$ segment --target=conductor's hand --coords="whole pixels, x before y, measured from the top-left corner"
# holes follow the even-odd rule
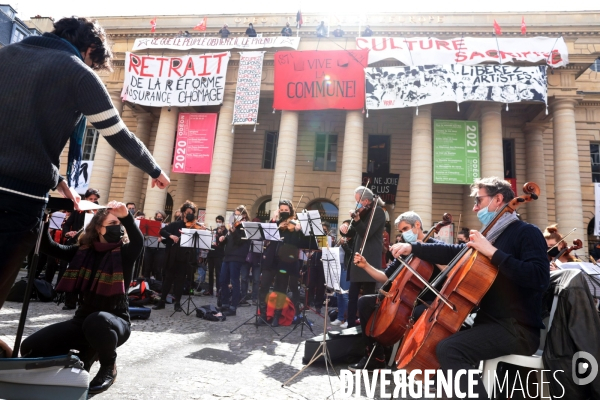
[[[110,201],[107,205],[107,208],[109,208],[109,213],[113,214],[115,217],[119,218],[123,218],[127,216],[128,214],[128,210],[125,204],[117,201],[112,200],[114,201]]]
[[[412,252],[412,248],[411,244],[405,243],[397,243],[393,245],[392,245],[389,250],[391,251],[394,258],[397,258],[403,255],[407,255],[411,253]]]
[[[80,211],[79,204],[79,203],[81,199],[80,195],[75,191],[76,190],[71,188],[67,185],[66,181],[62,180],[58,185],[56,189],[62,196],[69,199],[73,201],[75,210]]]
[[[347,234],[349,228],[347,224],[342,224],[340,228],[340,232],[343,234]]]
[[[486,257],[491,259],[493,255],[497,249],[477,230],[471,230],[469,235],[470,241],[466,244],[470,247],[476,250],[480,253]]]
[[[159,177],[155,179],[152,179],[152,183],[151,186],[153,189],[156,185],[159,189],[163,189],[167,187],[170,183],[170,179],[169,178],[164,172],[165,171],[161,171],[161,173]]]
[[[355,265],[363,269],[364,269],[369,265],[365,258],[361,255],[359,253],[355,253],[354,258],[353,260]]]
[[[170,237],[173,241],[174,243],[178,243],[178,242],[180,238],[178,236],[174,235],[170,235]]]

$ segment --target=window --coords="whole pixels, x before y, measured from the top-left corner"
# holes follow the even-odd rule
[[[11,43],[15,43],[19,42],[25,38],[25,33],[15,28],[11,41]]]
[[[278,131],[267,131],[265,134],[265,138],[263,156],[263,169],[274,169],[276,157],[278,141]]]
[[[595,72],[599,72],[600,70],[600,59],[596,59],[592,65],[590,67],[591,70]]]
[[[504,174],[504,179],[516,179],[516,174],[514,166],[514,139],[503,139],[503,149],[504,169],[505,173]]]
[[[322,222],[328,222],[330,226],[330,232],[335,233],[337,232],[338,216],[338,207],[334,204],[328,201],[321,201],[317,200],[307,206],[307,210],[318,210],[320,214]]]
[[[316,133],[316,139],[314,169],[316,171],[336,171],[337,157],[337,134],[321,133]]]
[[[83,146],[82,161],[94,161],[94,158],[97,145],[98,137],[98,131],[93,128],[87,128],[83,142]]]
[[[600,143],[590,143],[591,171],[592,169],[592,182],[597,183],[595,182],[600,182]]]
[[[389,161],[390,149],[389,151],[390,137],[386,135],[369,135],[368,152],[368,157],[367,172],[374,174],[389,174],[390,168]]]
[[[257,212],[257,217],[263,222],[268,222],[270,218],[270,217],[271,198],[264,200],[260,205]]]

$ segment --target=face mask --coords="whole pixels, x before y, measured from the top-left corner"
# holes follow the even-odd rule
[[[288,212],[280,212],[280,220],[285,220],[289,218],[290,217],[290,213]]]
[[[217,222],[219,223],[216,223],[217,227],[221,227],[223,224],[221,222]]]
[[[488,210],[489,206],[489,204],[487,207],[478,211],[477,216],[479,220],[482,224],[483,226],[487,226],[492,220],[495,217],[496,213],[494,210],[493,212]]]
[[[357,202],[357,204],[356,209],[358,210],[362,208],[363,207],[362,203]]]
[[[555,247],[547,253],[550,257],[554,258],[559,255],[560,249],[559,251],[558,247]]]
[[[186,221],[191,222],[192,222],[196,219],[195,218],[194,214],[186,214]]]
[[[163,220],[163,218],[159,217],[160,218],[155,218],[155,221],[162,222]]]
[[[121,225],[112,225],[104,227],[106,228],[106,232],[103,236],[107,243],[117,243],[123,237],[124,233],[124,227]]]
[[[457,244],[463,244],[467,243],[463,240],[459,239],[457,242],[459,243]]]
[[[132,216],[135,212],[135,209],[129,208],[131,209],[128,209],[129,212]]]
[[[408,243],[412,243],[417,241],[417,234],[415,233],[411,230],[408,230],[402,233],[402,235],[404,240]]]

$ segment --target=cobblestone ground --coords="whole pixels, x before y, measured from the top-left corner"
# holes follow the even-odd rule
[[[255,307],[238,307],[237,317],[229,317],[224,322],[211,322],[199,319],[194,314],[187,316],[182,313],[173,314],[173,307],[168,304],[165,310],[153,311],[149,320],[133,320],[131,337],[118,351],[118,377],[116,383],[106,392],[93,397],[98,400],[153,399],[278,399],[324,399],[331,395],[330,380],[324,365],[313,365],[299,375],[288,388],[281,385],[303,367],[304,340],[312,336],[310,331],[304,330],[304,337],[300,336],[299,328],[282,342],[268,327],[243,326],[232,334],[231,330],[255,314]],[[73,315],[73,311],[62,311],[62,304],[35,302],[31,303],[24,335],[28,336],[46,325],[65,320]],[[0,313],[0,338],[13,346],[22,303],[6,302]],[[314,321],[314,332],[323,333],[323,318],[309,311],[308,318]],[[193,296],[194,303],[198,306],[217,302],[215,297]],[[340,388],[340,382],[332,373],[331,382],[334,392]],[[290,331],[292,327],[279,327],[275,330],[283,336]],[[347,364],[335,364],[336,371],[345,368]],[[97,362],[90,373],[93,378],[98,368]],[[338,391],[334,398],[342,398]]]

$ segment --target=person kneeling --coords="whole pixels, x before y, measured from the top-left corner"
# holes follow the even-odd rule
[[[72,349],[78,350],[88,372],[96,359],[100,361],[100,369],[90,383],[89,393],[93,394],[105,391],[113,384],[117,376],[116,361],[117,356],[116,349],[128,340],[131,330],[128,301],[125,289],[130,285],[134,263],[140,254],[143,247],[143,236],[124,204],[114,201],[108,204],[108,209],[102,209],[97,212],[81,236],[78,244],[69,246],[61,245],[52,241],[49,235],[44,235],[42,251],[50,256],[69,261],[69,265],[56,290],[78,294],[82,300],[72,319],[45,327],[25,339],[22,344],[21,353],[22,357],[49,357],[67,354]]]

